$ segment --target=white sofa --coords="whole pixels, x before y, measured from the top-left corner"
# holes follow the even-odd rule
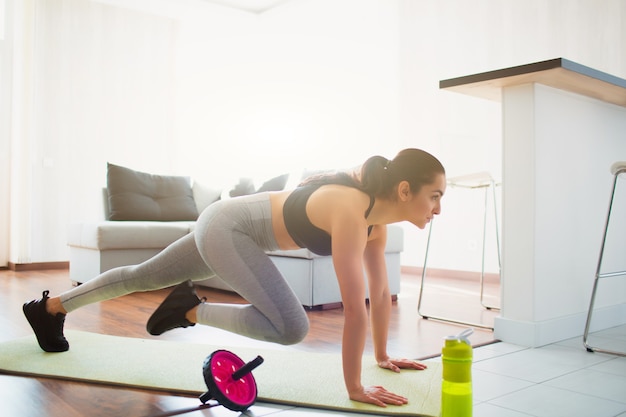
[[[105,271],[118,266],[137,264],[152,257],[177,239],[193,231],[195,225],[195,221],[104,221],[74,223],[70,225],[68,233],[68,244],[70,248],[70,280],[77,285],[90,280]],[[305,248],[294,251],[277,251],[267,253],[298,296],[303,306],[310,308],[335,308],[341,306],[340,294],[334,270],[330,256],[317,256]],[[396,297],[400,290],[400,255],[403,249],[403,229],[397,225],[389,225],[388,230],[388,240],[386,250],[386,263],[391,294]],[[218,278],[211,278],[198,284],[220,289],[229,290],[228,286]],[[105,189],[104,199],[105,213],[109,213]]]

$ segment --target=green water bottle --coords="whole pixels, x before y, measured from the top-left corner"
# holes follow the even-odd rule
[[[441,417],[471,417],[473,408],[471,368],[472,364],[472,346],[467,338],[473,333],[473,329],[470,328],[455,336],[449,336],[445,338],[445,344],[442,350],[442,362],[443,366],[442,379],[442,386]]]

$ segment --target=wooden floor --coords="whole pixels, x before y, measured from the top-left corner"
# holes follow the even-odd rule
[[[129,389],[40,378],[31,378],[0,374],[0,407],[3,417],[36,415],[54,417],[92,416],[158,416],[173,415],[172,411],[196,407],[199,403],[197,399],[153,391]],[[146,320],[170,290],[166,289],[147,293],[137,293],[85,307],[67,316],[65,328],[120,336],[208,342],[230,348],[243,345],[267,348],[274,345],[256,341],[204,326],[174,330],[158,337],[150,336],[145,329]],[[392,309],[388,348],[390,354],[398,357],[423,358],[439,354],[444,336],[457,333],[467,327],[434,320],[425,320],[417,314],[417,303],[420,287],[420,277],[405,273],[402,277],[401,291]],[[52,296],[71,287],[68,270],[54,270],[18,272],[2,270],[0,274],[0,342],[31,334],[31,330],[21,311],[23,302],[41,297],[42,290],[49,289]],[[425,290],[422,314],[441,315],[491,326],[498,311],[484,309],[479,302],[478,276],[474,279],[429,278]],[[300,344],[285,348],[303,351],[340,352],[341,331],[343,315],[341,309],[308,312],[311,328],[307,337]],[[199,287],[198,294],[207,297],[209,302],[244,303],[242,299],[231,293]],[[485,300],[488,305],[498,305],[499,282],[487,281],[485,287]],[[471,340],[475,345],[493,342],[493,331],[476,328]],[[216,415],[215,411],[205,410],[188,415]],[[366,353],[372,353],[371,341],[367,340]]]

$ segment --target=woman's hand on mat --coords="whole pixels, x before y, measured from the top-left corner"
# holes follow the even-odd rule
[[[427,368],[427,366],[421,363],[408,359],[387,359],[378,363],[379,367],[391,370],[395,372],[400,372],[400,369],[408,369],[423,370]]]
[[[402,405],[408,403],[408,399],[404,397],[388,391],[383,386],[373,386],[369,387],[363,387],[363,389],[355,393],[350,393],[350,399],[356,401],[373,404],[382,407],[386,407],[387,404],[394,405]]]

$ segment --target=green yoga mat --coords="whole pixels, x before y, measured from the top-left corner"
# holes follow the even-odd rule
[[[32,376],[40,376],[120,386],[158,390],[173,393],[199,395],[207,390],[202,375],[202,363],[207,356],[217,349],[230,350],[247,362],[261,354],[265,362],[253,371],[258,390],[257,401],[305,407],[388,415],[438,416],[440,408],[441,368],[438,362],[426,362],[429,368],[423,371],[405,370],[398,374],[378,367],[372,357],[364,357],[362,377],[364,385],[380,385],[409,399],[409,405],[382,408],[349,400],[344,387],[340,355],[279,350],[269,350],[209,345],[196,343],[152,340],[112,336],[68,330],[66,334],[72,349],[63,353],[46,353],[41,350],[33,336],[0,343],[0,370],[5,373]]]

